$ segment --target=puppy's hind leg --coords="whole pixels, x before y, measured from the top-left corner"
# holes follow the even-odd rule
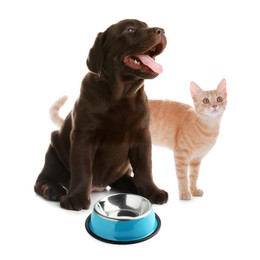
[[[121,192],[137,194],[137,190],[136,186],[134,182],[134,178],[131,175],[132,170],[129,170],[129,171],[112,184],[109,186],[113,189],[117,190]]]
[[[67,191],[64,187],[69,181],[69,173],[59,159],[55,151],[51,145],[50,145],[45,157],[45,164],[35,183],[34,190],[37,194],[44,197],[45,199],[55,201],[60,201],[62,196],[66,195]]]

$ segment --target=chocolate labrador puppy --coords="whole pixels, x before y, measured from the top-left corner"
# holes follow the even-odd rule
[[[149,28],[146,23],[137,20],[127,19],[112,25],[105,31],[97,35],[95,42],[89,53],[87,64],[89,70],[82,82],[80,95],[75,104],[73,109],[66,118],[60,130],[51,133],[51,143],[46,154],[44,166],[36,181],[34,188],[35,192],[47,199],[60,202],[61,207],[71,210],[89,209],[90,203],[90,195],[91,191],[104,189],[108,186],[113,187],[123,192],[139,194],[149,199],[152,203],[161,204],[167,202],[168,196],[167,192],[158,188],[153,181],[151,169],[151,139],[149,129],[149,113],[146,95],[144,89],[144,79],[154,79],[162,70],[161,66],[154,61],[155,57],[163,51],[166,45],[166,37],[163,29],[155,27]]]

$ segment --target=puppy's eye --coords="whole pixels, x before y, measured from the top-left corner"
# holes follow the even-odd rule
[[[218,98],[217,96],[217,102],[222,102],[223,100],[223,98],[219,96]]]
[[[126,31],[129,32],[134,32],[136,28],[135,27],[134,25],[127,25],[126,27]]]
[[[209,99],[208,98],[205,98],[201,101],[205,104],[208,104],[209,103]]]

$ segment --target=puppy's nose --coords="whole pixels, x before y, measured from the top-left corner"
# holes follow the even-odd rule
[[[153,32],[159,35],[161,35],[165,34],[165,33],[164,29],[156,27],[152,29],[155,31]]]

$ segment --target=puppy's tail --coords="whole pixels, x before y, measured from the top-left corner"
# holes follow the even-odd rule
[[[64,121],[64,119],[59,115],[59,111],[60,109],[64,104],[67,100],[68,98],[67,96],[63,96],[54,103],[49,110],[50,114],[50,117],[53,123],[54,123],[59,127],[61,127]]]

